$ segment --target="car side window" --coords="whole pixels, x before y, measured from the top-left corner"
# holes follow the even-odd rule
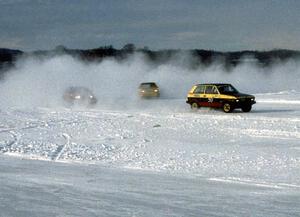
[[[213,86],[206,86],[206,88],[205,93],[208,94],[212,94],[213,92],[212,88],[213,90]]]
[[[205,89],[205,86],[201,85],[197,87],[194,92],[196,94],[203,94]]]
[[[205,92],[207,94],[218,94],[218,91],[216,87],[214,86],[210,86],[212,85],[208,86],[207,85]]]
[[[213,90],[212,88],[213,94],[218,94],[219,93],[216,86],[213,86]]]

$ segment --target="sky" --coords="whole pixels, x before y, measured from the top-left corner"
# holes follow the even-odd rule
[[[78,49],[88,49],[111,45],[116,48],[121,48],[128,43],[132,43],[141,48],[145,46],[153,50],[168,49],[206,49],[224,51],[253,50],[287,49],[300,50],[300,0],[147,0],[24,0],[0,0],[0,47],[16,49],[27,51],[52,49],[59,45],[63,45],[69,48]]]

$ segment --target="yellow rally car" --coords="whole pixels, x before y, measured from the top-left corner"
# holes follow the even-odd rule
[[[253,95],[244,94],[237,91],[231,84],[215,83],[211,83],[207,84],[200,84],[194,85],[187,95],[187,103],[190,104],[192,109],[196,109],[200,107],[207,107],[222,108],[224,112],[228,113],[232,111],[237,108],[241,108],[243,112],[248,112],[252,110],[252,105],[256,103]]]

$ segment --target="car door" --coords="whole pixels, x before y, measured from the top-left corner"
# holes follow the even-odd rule
[[[207,85],[205,90],[205,94],[204,96],[207,103],[207,106],[212,107],[217,107],[221,106],[218,104],[220,104],[219,97],[219,93],[217,87],[214,85]]]
[[[205,85],[199,85],[194,91],[193,93],[194,99],[198,104],[200,106],[207,106],[205,105],[206,101],[204,98],[205,92]]]
[[[222,105],[219,91],[218,90],[217,86],[214,85],[212,89],[210,101],[210,106],[213,107],[221,107]]]

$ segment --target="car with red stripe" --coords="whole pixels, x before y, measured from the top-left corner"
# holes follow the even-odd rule
[[[235,109],[240,109],[244,112],[250,112],[252,108],[252,105],[256,103],[254,95],[252,95],[241,93],[234,87],[230,84],[224,83],[206,83],[204,84],[200,84],[194,85],[188,93],[186,103],[190,104],[192,109],[197,109],[201,107],[205,107],[222,108],[224,112],[228,113],[233,111]]]

